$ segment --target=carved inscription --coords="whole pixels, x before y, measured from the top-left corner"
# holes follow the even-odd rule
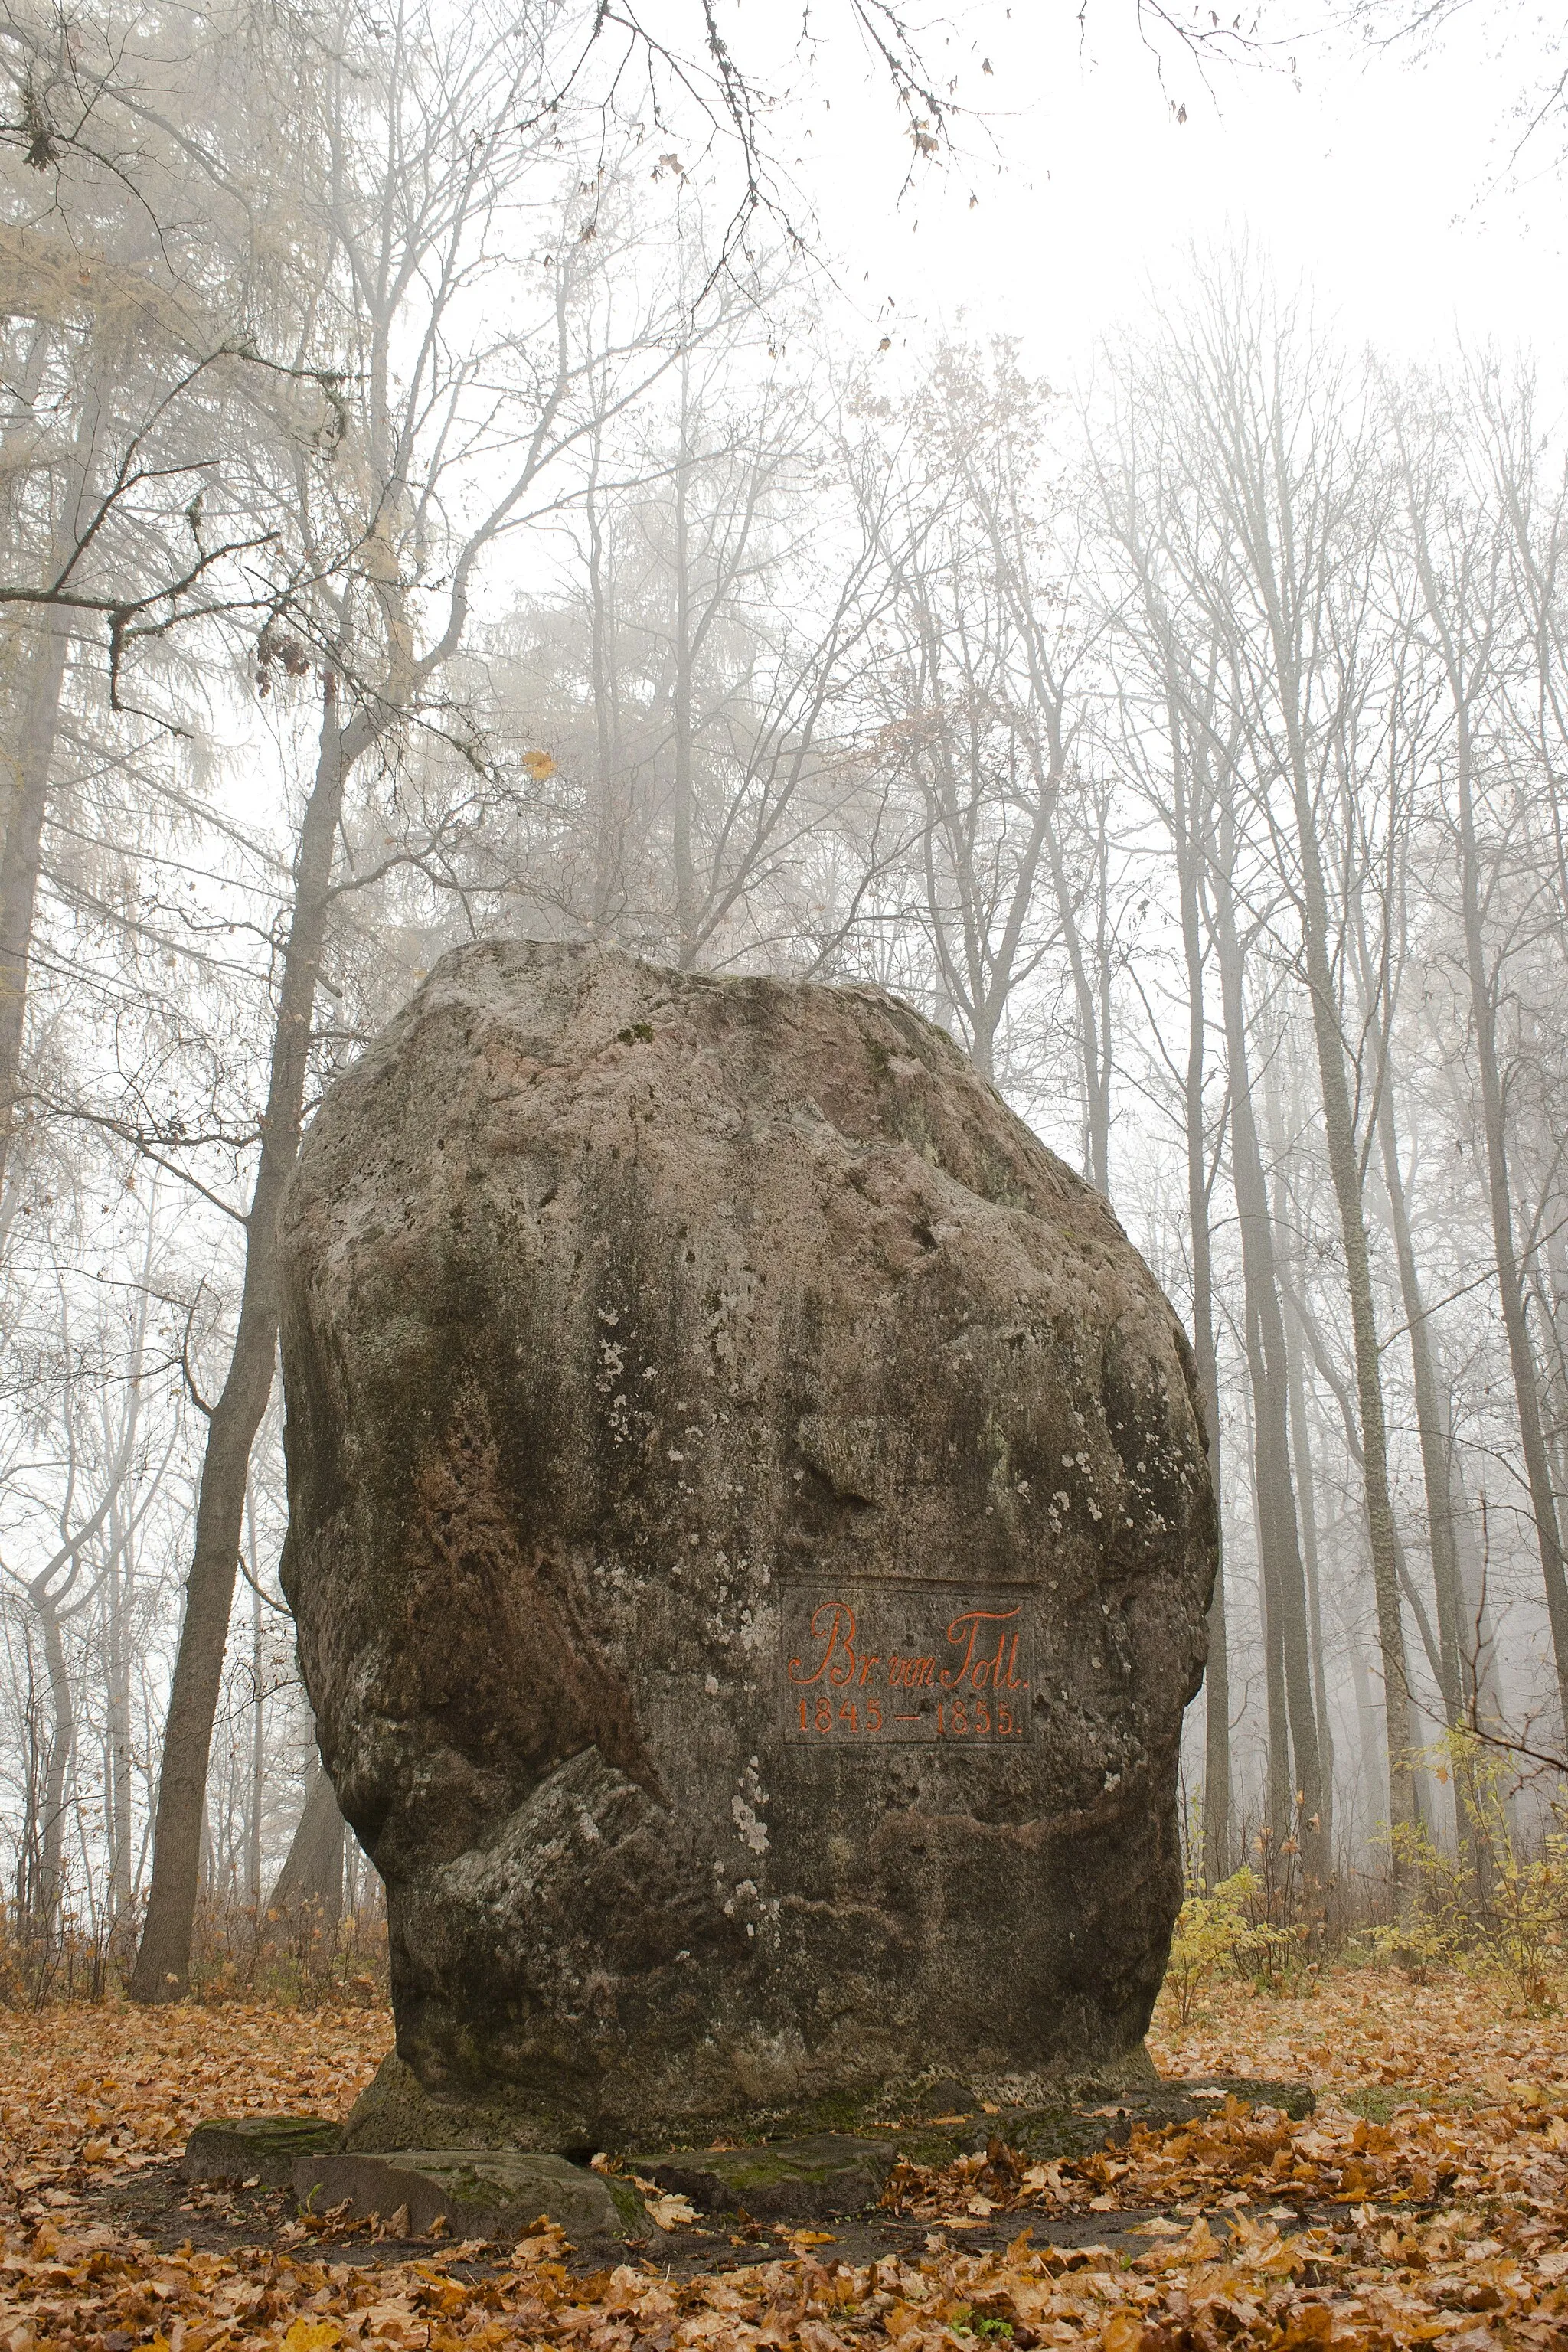
[[[821,1748],[894,1741],[938,1742],[963,1749],[1030,1740],[1032,1649],[1028,1592],[1018,1587],[973,1588],[955,1582],[901,1580],[786,1584],[782,1590],[781,1700],[784,1737],[791,1745]]]

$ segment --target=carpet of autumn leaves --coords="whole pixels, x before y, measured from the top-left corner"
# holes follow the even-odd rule
[[[341,2112],[389,2042],[385,2012],[181,2007],[160,2012],[81,2006],[0,2020],[0,2347],[14,2352],[66,2345],[110,2352],[329,2352],[362,2345],[457,2352],[538,2344],[609,2352],[800,2346],[804,2352],[1089,2344],[1115,2352],[1438,2345],[1452,2352],[1568,2345],[1568,2020],[1510,2015],[1502,1997],[1458,1976],[1420,1984],[1392,1969],[1326,1973],[1311,1998],[1284,2000],[1231,1988],[1181,2037],[1159,2016],[1151,2045],[1162,2073],[1306,2078],[1318,2090],[1318,2111],[1303,2123],[1221,2101],[1201,2125],[1133,2137],[1081,2163],[1030,2164],[1006,2150],[1003,2117],[990,2154],[932,2175],[903,2168],[894,2184],[916,2252],[861,2264],[837,2258],[830,2235],[805,2231],[771,2258],[714,2240],[715,2269],[691,2278],[666,2275],[656,2254],[584,2275],[547,2228],[489,2258],[434,2242],[416,2261],[367,2262],[330,2234],[226,2252],[160,2252],[95,2216],[94,2189],[174,2154],[193,2121],[212,2112]]]

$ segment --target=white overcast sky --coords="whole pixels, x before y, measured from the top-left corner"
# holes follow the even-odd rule
[[[1098,331],[1135,320],[1160,288],[1179,289],[1191,247],[1246,236],[1268,252],[1280,279],[1304,278],[1352,341],[1371,340],[1393,358],[1416,358],[1451,348],[1455,335],[1536,350],[1546,372],[1563,373],[1568,344],[1562,308],[1568,175],[1556,173],[1551,132],[1511,179],[1497,177],[1515,132],[1510,112],[1547,55],[1533,0],[1475,0],[1434,56],[1382,52],[1347,36],[1300,40],[1296,82],[1282,71],[1212,72],[1209,96],[1191,64],[1170,50],[1164,78],[1137,36],[1134,0],[1091,0],[1081,34],[1074,0],[958,0],[937,62],[959,79],[958,98],[986,109],[986,128],[963,131],[963,156],[893,203],[902,165],[885,99],[853,93],[853,63],[843,46],[818,58],[815,98],[802,100],[801,176],[847,293],[864,304],[869,348],[889,322],[879,306],[891,297],[897,344],[924,327],[1019,333],[1034,368],[1068,374],[1086,365]],[[1283,36],[1302,18],[1266,0],[1263,26]],[[1186,101],[1186,124],[1173,121],[1173,97]]]

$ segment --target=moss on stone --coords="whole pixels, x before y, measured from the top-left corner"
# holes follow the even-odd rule
[[[342,2147],[342,2126],[329,2119],[310,2116],[207,2118],[192,2129],[181,2169],[186,2180],[208,2180],[254,2177],[269,2186],[286,2185],[291,2180],[293,2162],[297,2157],[333,2153]]]

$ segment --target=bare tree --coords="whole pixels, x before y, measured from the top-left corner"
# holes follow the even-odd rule
[[[865,763],[854,746],[856,689],[887,587],[879,558],[887,487],[840,435],[824,383],[767,355],[762,339],[779,331],[745,304],[727,299],[710,333],[673,370],[668,396],[626,430],[593,434],[580,505],[565,518],[567,593],[529,601],[491,635],[485,702],[487,733],[524,782],[531,767],[544,789],[518,794],[523,834],[492,848],[533,919],[633,945],[680,966],[799,958],[810,888],[804,873],[816,845],[864,795]]]
[[[1391,1817],[1395,1830],[1414,1822],[1409,1703],[1378,1323],[1352,1073],[1360,1080],[1360,1052],[1342,1024],[1337,923],[1324,856],[1325,797],[1336,783],[1336,739],[1358,681],[1355,661],[1383,492],[1372,454],[1332,365],[1311,352],[1310,329],[1270,304],[1238,266],[1205,286],[1185,381],[1206,457],[1203,479],[1235,554],[1239,628],[1235,635],[1240,702],[1260,807],[1279,846],[1289,827],[1290,862],[1274,861],[1291,893],[1316,1051],[1327,1150],[1338,1213],[1352,1321],[1364,1494],[1384,1675]]]
[[[1452,817],[1458,847],[1459,909],[1500,1301],[1507,1339],[1524,1464],[1553,1645],[1563,1721],[1568,1724],[1568,1583],[1558,1502],[1543,1421],[1540,1375],[1528,1323],[1528,1256],[1516,1239],[1500,1024],[1512,946],[1496,844],[1483,845],[1481,805],[1487,791],[1489,738],[1495,742],[1501,667],[1510,656],[1500,639],[1509,525],[1522,532],[1520,553],[1528,565],[1535,535],[1524,511],[1529,491],[1516,471],[1533,441],[1527,406],[1512,416],[1484,389],[1486,425],[1479,450],[1502,469],[1506,508],[1467,479],[1472,454],[1441,416],[1423,420],[1402,404],[1394,415],[1413,575],[1419,591],[1420,629],[1433,653],[1445,696],[1452,744]],[[1536,607],[1534,638],[1556,599],[1547,595]]]
[[[1024,379],[1013,351],[1002,346],[985,362],[974,352],[949,345],[904,422],[897,537],[884,550],[893,583],[892,623],[879,665],[883,758],[911,795],[918,824],[924,919],[938,1009],[956,1024],[978,1068],[1001,1076],[1007,1010],[1058,935],[1067,941],[1079,1007],[1087,1135],[1086,1173],[1104,1187],[1109,1158],[1108,1047],[1063,838],[1063,793],[1073,770],[1085,713],[1079,681],[1087,653],[1086,625],[1074,576],[1076,522],[1061,485],[1040,478],[1042,391]],[[1056,926],[1043,924],[1041,901],[1048,886],[1055,898]]]
[[[677,316],[637,317],[626,336],[586,308],[612,225],[610,191],[593,179],[560,200],[555,125],[538,119],[547,58],[539,44],[478,16],[450,27],[415,7],[398,12],[395,40],[366,47],[346,17],[322,63],[321,237],[332,260],[327,297],[312,299],[302,331],[332,341],[335,373],[353,385],[326,479],[299,471],[296,525],[301,549],[321,550],[309,643],[278,626],[261,637],[258,673],[264,686],[279,672],[319,680],[320,717],[314,768],[302,808],[279,973],[267,1094],[245,1226],[245,1276],[227,1377],[210,1406],[183,1625],[165,1725],[147,1916],[131,1990],[144,2001],[184,1991],[201,1863],[202,1812],[241,1537],[250,1451],[273,1384],[278,1311],[276,1223],[281,1192],[295,1160],[307,1098],[314,1014],[335,901],[381,870],[335,873],[346,793],[362,761],[392,755],[409,730],[435,717],[443,673],[465,641],[477,569],[490,550],[529,519],[552,464],[586,430],[581,395],[604,381],[595,365],[609,350],[626,362],[612,396],[622,403],[668,364]],[[498,276],[491,243],[504,211],[526,208],[552,231],[549,253],[531,271],[532,325],[493,336],[466,331]],[[473,513],[449,529],[445,519],[468,499]],[[409,122],[425,126],[411,151]]]
[[[1232,1853],[1231,1695],[1223,1545],[1225,1487],[1211,1202],[1227,1129],[1228,1102],[1216,1113],[1210,1103],[1210,971],[1214,934],[1214,881],[1218,866],[1215,763],[1228,768],[1234,757],[1220,698],[1221,648],[1200,630],[1191,643],[1179,604],[1179,575],[1161,548],[1178,486],[1171,481],[1162,387],[1128,367],[1120,384],[1111,436],[1091,452],[1108,534],[1121,561],[1109,656],[1117,678],[1118,747],[1157,814],[1175,869],[1186,1020],[1184,1055],[1165,1055],[1161,1021],[1149,1026],[1179,1094],[1185,1167],[1192,1329],[1223,1548],[1208,1612],[1203,1833],[1204,1877],[1211,1888],[1228,1874]]]

